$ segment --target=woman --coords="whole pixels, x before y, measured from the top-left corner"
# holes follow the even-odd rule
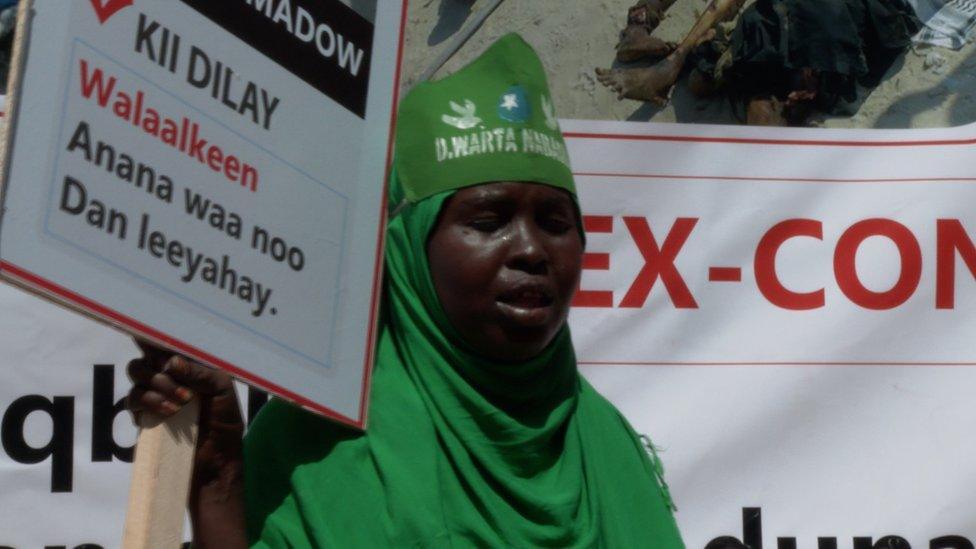
[[[579,276],[584,240],[572,178],[539,58],[521,38],[509,34],[462,71],[437,82],[421,84],[402,101],[398,123],[396,171],[391,180],[391,219],[387,228],[386,281],[376,366],[372,383],[368,433],[363,434],[318,418],[278,400],[267,404],[252,426],[241,451],[239,415],[228,378],[174,356],[163,375],[156,373],[166,358],[152,352],[131,366],[135,407],[166,414],[193,396],[183,384],[204,396],[204,412],[191,504],[196,545],[271,547],[683,547],[656,467],[625,420],[578,375],[566,318]]]

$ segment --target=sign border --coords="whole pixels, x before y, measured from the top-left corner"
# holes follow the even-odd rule
[[[0,279],[19,287],[61,306],[128,334],[135,334],[153,343],[186,355],[195,360],[215,366],[246,382],[272,392],[307,409],[354,428],[365,430],[368,418],[368,401],[377,333],[376,324],[382,287],[388,183],[392,166],[393,142],[401,83],[402,65],[409,0],[403,0],[400,16],[400,34],[396,57],[392,99],[393,105],[389,127],[378,234],[375,250],[372,287],[358,418],[350,417],[287,390],[261,377],[246,371],[200,349],[196,348],[136,320],[98,303],[5,260],[0,260]],[[3,142],[0,153],[0,220],[4,210],[5,189],[9,173],[9,164],[3,160],[9,158],[13,149],[12,137],[17,124],[20,94],[34,0],[21,0],[18,10],[7,95],[6,122],[2,135]]]

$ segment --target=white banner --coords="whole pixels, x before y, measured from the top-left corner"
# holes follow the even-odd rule
[[[581,287],[570,321],[584,374],[660,447],[687,547],[871,548],[937,547],[971,549],[976,541],[976,496],[969,487],[976,474],[976,439],[969,433],[976,420],[971,394],[976,382],[976,282],[976,180],[972,173],[975,126],[948,130],[887,132],[794,130],[615,123],[565,122],[584,211],[588,242]]]
[[[589,254],[571,324],[584,374],[659,446],[687,546],[696,549],[728,547],[807,549],[972,548],[976,538],[976,442],[973,437],[976,352],[965,337],[974,332],[976,249],[976,182],[971,169],[972,128],[902,132],[835,132],[564,121],[586,217]],[[0,340],[5,356],[0,395],[3,437],[0,463],[0,547],[118,547],[129,472],[125,459],[135,434],[124,412],[111,419],[128,385],[122,368],[136,352],[127,338],[8,288],[0,288]]]

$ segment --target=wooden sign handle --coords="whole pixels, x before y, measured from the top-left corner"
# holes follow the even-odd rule
[[[166,420],[154,415],[144,414],[140,421],[140,430],[137,441],[122,547],[126,549],[177,549],[183,542],[183,527],[190,486],[196,442],[199,411],[199,400],[195,399],[182,407],[180,412]]]

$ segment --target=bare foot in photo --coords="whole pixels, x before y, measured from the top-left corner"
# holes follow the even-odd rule
[[[666,42],[650,34],[643,26],[628,26],[621,34],[621,39],[616,48],[616,59],[621,62],[630,62],[645,58],[662,58],[667,56],[676,48],[675,44]]]
[[[680,73],[689,50],[687,47],[679,47],[669,56],[651,67],[641,68],[596,69],[597,78],[601,83],[618,93],[618,99],[624,98],[649,101],[661,106],[665,105],[668,101],[671,90]]]

